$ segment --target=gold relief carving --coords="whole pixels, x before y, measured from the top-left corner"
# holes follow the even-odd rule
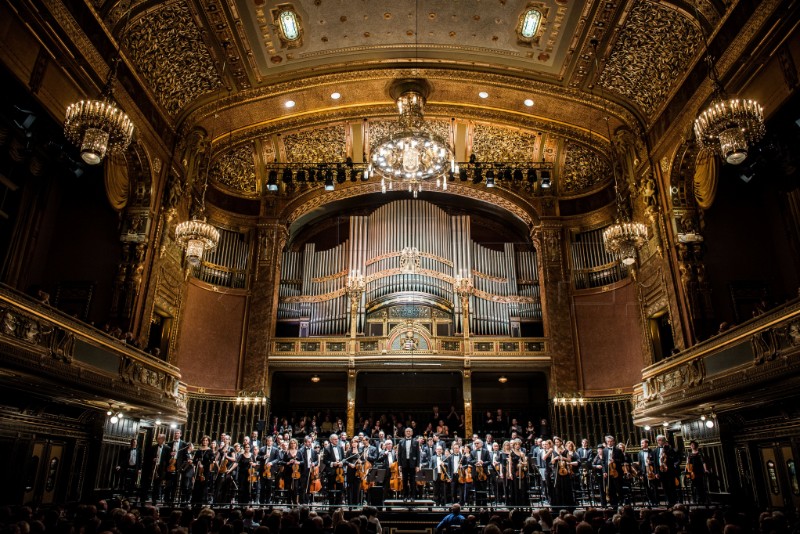
[[[339,278],[343,277],[348,274],[346,269],[337,273],[334,273],[328,276],[312,278],[311,281],[313,283],[322,283],[330,281]],[[300,279],[295,283],[301,283]],[[288,281],[283,281],[286,282]]]
[[[366,260],[365,265],[370,265],[379,261],[390,258],[400,256],[402,255],[402,252],[391,252],[370,258]],[[439,262],[451,267],[453,266],[453,262],[445,258],[426,252],[418,252],[418,256],[431,259]]]
[[[507,283],[508,279],[504,277],[497,277],[472,269],[472,275],[492,282],[501,283]]]
[[[240,37],[237,46],[231,46],[234,31],[225,12],[217,2],[211,0],[200,4],[208,20],[209,26],[214,31],[219,47],[225,55],[224,60],[227,68],[225,73],[230,73],[235,79],[239,88],[250,88],[250,82],[239,51],[240,46],[244,48],[245,55],[252,69],[254,76],[260,81],[259,75],[248,39],[245,34],[242,22],[238,15],[238,10],[235,6],[230,9],[233,25]]]
[[[282,136],[287,162],[294,163],[345,162],[346,156],[346,134],[345,125],[341,124],[328,127],[309,130],[288,134]]]
[[[180,1],[161,6],[130,22],[122,38],[127,45],[127,51],[137,69],[147,81],[157,99],[171,115],[175,115],[186,105],[199,96],[212,91],[221,86],[221,80],[214,66],[214,62],[186,2]]]
[[[482,124],[475,124],[473,131],[472,153],[479,162],[500,161],[532,161],[534,148],[537,140],[536,135],[515,130]]]
[[[651,116],[665,100],[673,86],[680,80],[687,67],[691,64],[701,42],[700,31],[694,22],[676,10],[653,2],[643,1],[637,3],[632,9],[607,62],[600,76],[601,85],[626,97],[640,106],[647,116]]]
[[[212,165],[211,172],[212,180],[216,181],[228,187],[244,193],[253,194],[257,192],[255,167],[253,146],[248,144],[226,152],[216,159]]]
[[[367,122],[367,146],[369,146],[369,155],[376,146],[385,139],[400,131],[398,120],[371,120]],[[450,122],[442,120],[426,118],[420,130],[433,135],[448,144],[451,144],[452,134]]]
[[[609,180],[611,176],[611,168],[607,158],[595,151],[585,146],[573,143],[568,143],[565,148],[565,160],[560,187],[563,192],[577,192],[589,189],[601,183]]]

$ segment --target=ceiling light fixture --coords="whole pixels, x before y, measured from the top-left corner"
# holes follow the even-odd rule
[[[528,107],[532,107],[534,105],[534,101],[531,99],[527,99],[524,101],[524,105]]]
[[[295,101],[291,100],[287,100],[284,104],[286,108],[291,108],[295,107],[296,103]]]
[[[483,99],[485,99],[489,97],[489,93],[485,91],[482,91],[478,93],[478,96]]]
[[[753,100],[729,97],[722,86],[712,57],[709,51],[706,35],[695,3],[696,18],[701,30],[705,51],[705,60],[708,66],[708,75],[712,85],[712,99],[710,105],[697,118],[694,123],[694,133],[699,146],[721,156],[729,164],[738,165],[747,158],[749,147],[760,140],[766,132],[762,106]]]
[[[382,192],[393,189],[393,185],[396,181],[400,187],[407,188],[416,198],[422,182],[435,179],[437,187],[447,190],[447,181],[441,177],[455,166],[452,152],[446,141],[441,139],[425,127],[423,116],[424,105],[431,86],[426,80],[418,79],[396,80],[390,89],[390,94],[397,104],[399,115],[399,129],[380,140],[371,153],[371,163],[364,173],[365,178],[375,172],[381,175],[381,186]]]
[[[508,379],[505,375],[498,377],[498,382],[502,383],[500,384],[505,384],[508,380]]]
[[[330,96],[333,100],[337,100],[341,98],[341,94],[338,92],[333,92]]]
[[[81,100],[68,106],[65,113],[64,132],[66,138],[80,149],[81,158],[89,165],[98,165],[107,154],[119,154],[124,152],[130,144],[134,131],[134,125],[127,114],[116,106],[113,96],[113,86],[117,75],[120,59],[120,46],[117,42],[114,58],[112,58],[108,76],[99,98],[92,100]],[[123,30],[130,18],[131,2],[129,1]]]
[[[317,383],[320,382],[321,378],[318,375],[314,374],[313,376],[312,374],[311,380],[313,383]]]

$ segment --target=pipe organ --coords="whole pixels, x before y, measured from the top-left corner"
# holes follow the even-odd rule
[[[606,227],[573,234],[570,246],[572,263],[573,281],[576,289],[585,289],[599,287],[617,282],[627,277],[627,267],[622,266],[618,258],[608,253],[605,249],[602,234]]]
[[[374,336],[388,336],[388,329],[399,320],[427,319],[425,326],[435,335],[451,335],[462,330],[461,300],[454,295],[453,284],[457,276],[471,278],[475,288],[469,298],[470,331],[477,335],[520,336],[519,321],[541,321],[537,256],[530,246],[511,243],[487,245],[472,241],[469,215],[451,215],[434,204],[418,200],[408,199],[387,203],[368,215],[350,216],[348,240],[328,250],[316,250],[315,243],[306,243],[301,250],[286,250],[283,257],[279,295],[279,337],[338,336],[347,334],[350,326],[350,297],[355,298],[356,328],[358,333]],[[363,276],[365,283],[363,289],[348,295],[348,277]]]
[[[250,240],[248,234],[222,228],[218,228],[220,235],[220,239],[216,248],[206,253],[201,265],[196,268],[195,275],[198,279],[214,285],[235,288],[246,288],[248,261],[250,253]]]

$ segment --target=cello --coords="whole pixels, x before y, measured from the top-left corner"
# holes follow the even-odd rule
[[[324,455],[324,450],[318,462],[310,468],[309,472],[308,485],[308,489],[307,493],[311,493],[314,494],[319,492],[322,488],[319,471],[319,466]]]
[[[399,469],[399,464],[396,460],[390,467],[391,478],[390,479],[390,490],[397,492],[402,491],[403,487],[402,476]]]

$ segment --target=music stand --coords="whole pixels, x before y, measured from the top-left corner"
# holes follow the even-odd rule
[[[379,469],[371,469],[368,475],[368,482],[373,482],[377,485],[382,485],[386,477],[387,469],[377,468]]]
[[[430,468],[424,468],[417,472],[415,477],[417,482],[422,481],[426,483],[433,482],[434,476],[434,469]]]

